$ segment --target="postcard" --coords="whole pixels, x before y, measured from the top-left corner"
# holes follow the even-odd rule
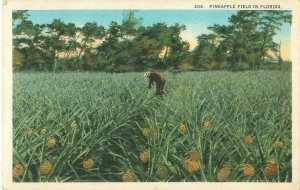
[[[171,189],[300,189],[299,127],[300,123],[299,112],[300,81],[299,74],[300,22],[299,1],[221,1],[207,0],[189,1],[175,0],[156,1],[134,0],[129,1],[115,0],[60,1],[8,0],[3,2],[4,33],[3,40],[3,122],[3,189],[15,189]]]

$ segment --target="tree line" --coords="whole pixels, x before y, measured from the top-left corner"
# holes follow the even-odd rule
[[[150,26],[143,26],[143,18],[136,18],[136,11],[123,11],[123,21],[119,24],[112,20],[108,28],[93,22],[88,22],[80,28],[73,23],[66,23],[56,18],[49,24],[35,24],[28,19],[28,11],[24,10],[13,11],[13,70],[40,70],[44,71],[79,70],[90,70],[114,72],[144,71],[149,68],[163,70],[208,70],[225,69],[234,71],[247,69],[258,70],[262,65],[267,63],[270,51],[277,53],[278,64],[283,62],[280,54],[279,45],[273,39],[283,23],[291,23],[291,11],[239,11],[230,17],[227,25],[221,25],[215,24],[207,28],[211,31],[207,34],[202,34],[197,37],[197,46],[191,50],[188,42],[182,39],[181,34],[187,27],[179,24],[169,25],[162,23],[156,23]]]

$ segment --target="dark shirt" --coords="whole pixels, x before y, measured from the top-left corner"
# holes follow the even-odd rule
[[[151,87],[151,83],[152,85],[154,81],[156,84],[161,84],[165,83],[165,81],[161,74],[155,72],[151,72],[148,77],[149,77],[150,81],[149,79],[149,88]]]

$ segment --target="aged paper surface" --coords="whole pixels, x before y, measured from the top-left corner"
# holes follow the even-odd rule
[[[2,124],[3,128],[3,188],[8,190],[13,189],[52,189],[54,188],[63,189],[139,189],[143,188],[150,189],[253,189],[300,189],[300,148],[300,133],[299,129],[300,123],[300,105],[299,101],[300,93],[300,76],[299,78],[300,67],[299,63],[300,57],[299,53],[300,45],[300,2],[295,0],[291,1],[278,0],[276,1],[241,1],[235,0],[225,1],[204,1],[206,0],[193,1],[167,0],[161,1],[131,0],[127,1],[121,0],[113,0],[109,1],[101,0],[88,0],[84,1],[74,0],[54,0],[48,1],[26,0],[8,0],[3,2],[3,21],[4,25],[3,38],[3,85],[2,83],[3,99],[3,120]],[[292,174],[291,181],[285,182],[261,182],[260,180],[249,182],[218,182],[214,181],[202,182],[147,182],[123,183],[121,179],[116,182],[93,182],[90,180],[75,182],[70,181],[66,182],[42,182],[34,183],[13,181],[13,177],[12,168],[14,164],[13,159],[13,103],[12,99],[13,95],[13,58],[12,11],[15,10],[89,10],[93,11],[100,10],[163,10],[167,11],[174,10],[213,11],[222,10],[275,10],[279,11],[284,10],[291,11],[292,15],[290,55],[289,58],[292,62],[292,151]]]

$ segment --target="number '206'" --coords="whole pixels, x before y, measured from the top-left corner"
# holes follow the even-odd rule
[[[194,8],[204,8],[203,5],[194,5]]]

